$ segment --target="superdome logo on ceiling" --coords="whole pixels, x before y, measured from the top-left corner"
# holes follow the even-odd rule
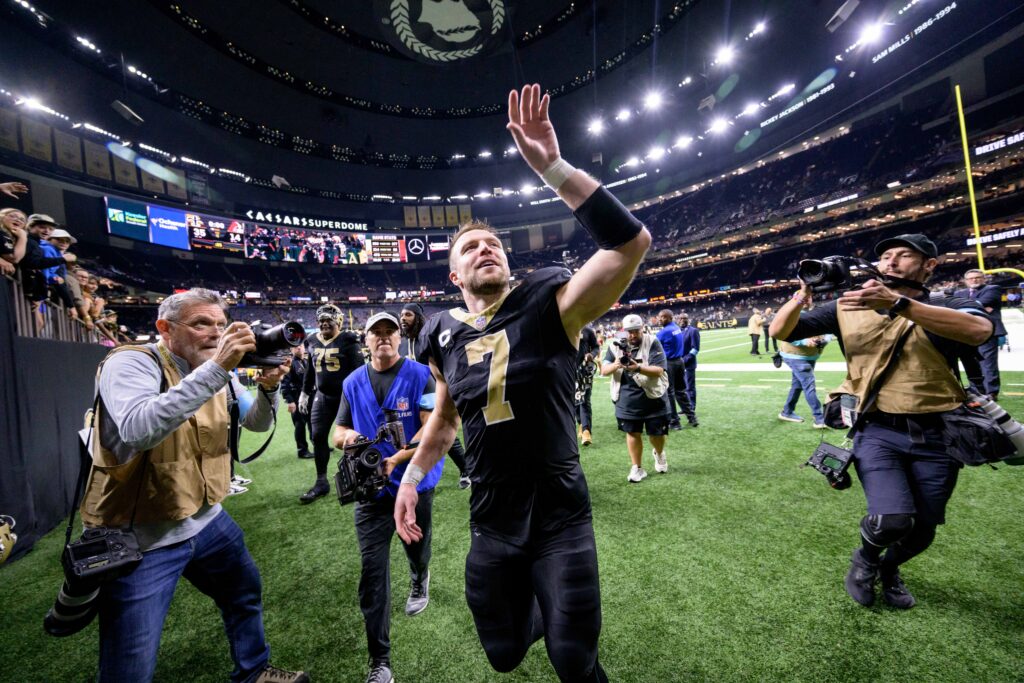
[[[438,65],[449,64],[488,54],[502,41],[506,19],[505,0],[375,0],[375,12],[381,21],[381,30],[386,39],[403,54],[422,62]]]

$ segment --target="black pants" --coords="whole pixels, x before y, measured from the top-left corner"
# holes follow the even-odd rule
[[[308,451],[307,433],[310,429],[310,416],[295,410],[291,414],[294,430],[294,435],[297,451]]]
[[[764,326],[763,329],[765,341],[765,353],[769,353],[769,343],[774,344],[774,351],[778,352],[778,342],[773,338],[769,335],[769,330],[768,326]]]
[[[696,409],[696,394],[695,375],[697,364],[697,357],[691,354],[687,354],[683,359],[684,371],[685,391],[694,410]]]
[[[980,393],[992,395],[997,395],[1000,389],[1000,377],[998,365],[998,340],[995,336],[976,348],[979,357],[965,357],[961,359],[970,383],[973,388]]]
[[[751,333],[750,336],[752,343],[751,354],[759,354],[759,343],[760,335]]]
[[[601,613],[597,558],[592,523],[588,521],[544,534],[539,534],[524,546],[513,544],[473,528],[470,550],[466,562],[466,597],[484,650],[493,668],[500,672],[510,672],[519,665],[533,642],[543,635],[549,658],[561,681],[608,681],[596,658],[601,624]]]
[[[582,430],[593,431],[592,418],[592,409],[591,400],[593,385],[588,386],[583,395],[580,404],[576,407],[577,421],[580,425]]]
[[[359,585],[359,601],[365,624],[369,654],[373,660],[389,660],[390,650],[390,551],[391,539],[395,532],[394,515],[394,497],[386,493],[382,498],[367,503],[357,503],[354,514],[355,527],[360,550],[362,567]],[[416,511],[416,520],[423,533],[423,537],[419,542],[409,545],[402,543],[409,563],[410,574],[413,579],[422,580],[426,575],[431,557],[432,513],[433,489],[420,493]]]
[[[669,380],[668,399],[671,410],[670,424],[680,423],[679,413],[684,414],[691,423],[696,419],[693,406],[686,391],[685,368],[683,358],[668,359],[668,376]],[[677,412],[677,402],[679,407]]]
[[[318,391],[314,398],[310,416],[311,426],[311,433],[314,449],[316,471],[318,479],[326,477],[331,451],[330,440],[334,424],[340,405],[340,396],[331,396]]]
[[[466,471],[465,450],[458,436],[456,436],[451,447],[448,452],[448,455],[459,471],[460,477],[466,475]]]

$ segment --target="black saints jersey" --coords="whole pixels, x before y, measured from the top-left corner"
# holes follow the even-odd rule
[[[353,332],[343,331],[327,342],[319,332],[309,336],[306,342],[308,353],[308,368],[304,382],[304,392],[312,395],[314,383],[317,391],[336,398],[341,395],[343,381],[350,373],[364,364],[358,337]]]
[[[466,444],[467,471],[473,482],[471,502],[471,523],[513,540],[526,540],[532,528],[555,528],[590,518],[589,496],[579,463],[575,430],[573,395],[576,375],[575,348],[565,334],[555,295],[571,276],[567,269],[554,267],[537,270],[526,277],[524,282],[478,315],[457,308],[432,317],[424,332],[433,360],[442,373],[462,420]]]

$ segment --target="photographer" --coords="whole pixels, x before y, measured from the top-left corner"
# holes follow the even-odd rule
[[[281,394],[286,404],[293,423],[295,440],[298,458],[303,459],[313,458],[313,454],[308,450],[308,443],[307,436],[310,429],[309,415],[297,409],[307,369],[307,357],[305,343],[291,348],[292,360],[291,368],[281,383]]]
[[[372,440],[385,420],[384,409],[397,411],[401,417],[407,442],[417,441],[434,405],[435,382],[428,367],[399,355],[399,322],[391,313],[381,312],[369,317],[366,326],[366,339],[371,355],[370,363],[355,371],[345,380],[334,435],[335,445],[341,449],[362,437]],[[360,607],[364,617],[370,660],[367,683],[389,683],[393,680],[390,662],[390,547],[395,528],[394,512],[396,495],[414,448],[397,450],[385,442],[376,445],[385,457],[384,467],[391,480],[373,501],[356,503],[355,524],[362,560],[359,590]],[[409,563],[411,587],[404,611],[409,617],[422,612],[429,602],[429,564],[431,553],[431,522],[433,491],[443,472],[442,459],[417,484],[418,501],[415,515],[424,535],[416,542],[403,545]]]
[[[589,374],[589,381],[585,382],[585,387],[582,391],[579,402],[576,409],[580,432],[581,444],[586,447],[593,443],[592,433],[593,429],[591,399],[593,386],[592,381],[595,360],[600,351],[600,345],[595,332],[592,326],[587,325],[580,331],[580,339],[576,359],[578,377]]]
[[[639,315],[629,314],[623,318],[622,326],[626,333],[626,339],[614,342],[608,348],[600,371],[603,376],[611,375],[611,397],[615,405],[615,412],[619,430],[626,433],[627,446],[632,465],[627,480],[637,484],[648,475],[642,466],[643,445],[642,438],[645,428],[652,446],[656,472],[663,473],[668,471],[667,459],[664,451],[670,416],[667,393],[669,384],[666,359],[661,345],[655,336],[643,331],[643,321]]]
[[[993,325],[981,307],[969,300],[955,298],[930,306],[928,290],[923,287],[937,265],[937,246],[922,234],[907,234],[879,241],[874,250],[880,258],[877,269],[886,283],[872,278],[861,287],[845,290],[840,298],[800,314],[801,309],[810,302],[811,288],[807,283],[779,311],[771,327],[772,336],[788,341],[826,334],[836,334],[848,364],[847,378],[837,393],[854,397],[857,411],[867,412],[854,437],[853,462],[867,500],[867,514],[860,522],[862,546],[854,552],[844,584],[850,597],[868,607],[875,602],[875,582],[880,580],[885,603],[904,610],[916,604],[900,575],[899,566],[928,548],[944,518],[946,505],[953,491],[961,464],[947,453],[942,434],[943,412],[956,408],[967,398],[954,369],[956,358],[970,346],[981,344],[992,335]],[[891,362],[902,339],[902,352]],[[826,409],[826,421],[836,426]],[[867,406],[869,392],[876,398]],[[875,382],[885,372],[884,382]]]
[[[99,681],[149,681],[154,674],[162,627],[181,575],[215,601],[221,613],[235,667],[230,677],[232,681],[276,683],[309,681],[307,674],[283,671],[268,665],[270,650],[264,638],[260,574],[244,543],[242,530],[220,505],[230,486],[228,384],[237,397],[246,392],[231,374],[246,352],[256,350],[253,329],[242,323],[227,324],[224,303],[218,293],[203,289],[193,289],[166,298],[160,305],[156,326],[162,340],[155,344],[119,347],[106,356],[98,381],[99,398],[93,442],[93,465],[80,510],[85,527],[127,527],[132,522],[144,558],[132,573],[101,585],[98,601],[100,636]],[[288,369],[287,362],[260,377],[258,395],[240,423],[252,431],[267,431],[276,408],[278,383]]]

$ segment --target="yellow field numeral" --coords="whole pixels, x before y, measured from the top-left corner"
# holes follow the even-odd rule
[[[485,355],[491,354],[488,381],[488,401],[483,411],[486,425],[491,425],[514,419],[514,414],[510,403],[504,399],[510,351],[510,345],[506,330],[501,330],[466,344],[467,361],[470,366],[483,362]]]

